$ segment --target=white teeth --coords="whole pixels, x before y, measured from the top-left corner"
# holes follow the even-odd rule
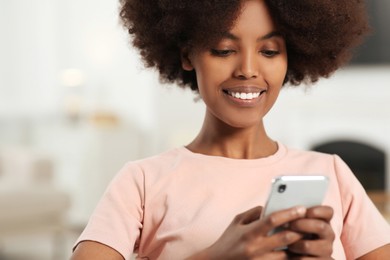
[[[260,93],[259,92],[253,93],[247,93],[241,92],[243,93],[235,92],[228,92],[228,94],[236,98],[244,100],[250,100],[256,98],[260,96]]]

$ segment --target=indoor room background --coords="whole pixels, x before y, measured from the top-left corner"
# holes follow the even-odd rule
[[[181,89],[173,85],[161,85],[155,71],[143,68],[137,52],[131,48],[129,40],[118,19],[118,0],[0,0],[0,260],[20,259],[66,259],[70,256],[72,244],[80,233],[108,183],[125,162],[152,155],[177,146],[185,145],[194,138],[201,126],[205,107],[191,91]],[[292,147],[337,153],[350,164],[368,191],[390,191],[390,47],[389,19],[390,1],[369,0],[367,5],[373,30],[367,42],[360,48],[351,64],[327,79],[323,79],[313,86],[296,88],[285,86],[275,106],[266,118],[270,136]],[[381,210],[390,221],[390,206],[383,203]]]

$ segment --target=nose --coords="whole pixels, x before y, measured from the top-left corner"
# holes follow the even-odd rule
[[[237,65],[235,70],[234,75],[236,78],[245,79],[257,78],[259,75],[259,68],[258,59],[257,61],[256,53],[253,53],[248,51],[244,53],[243,53],[239,56],[239,60],[237,61]]]

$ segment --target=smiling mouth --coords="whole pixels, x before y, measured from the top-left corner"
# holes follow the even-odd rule
[[[250,100],[258,98],[259,96],[265,92],[267,91],[265,90],[264,90],[257,92],[237,92],[225,90],[223,90],[224,93],[232,97],[243,100]]]

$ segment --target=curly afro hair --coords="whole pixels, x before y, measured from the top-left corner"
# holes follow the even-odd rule
[[[222,37],[223,33],[229,30],[240,13],[243,0],[120,0],[120,16],[124,26],[132,37],[132,43],[140,52],[146,67],[154,67],[160,72],[160,81],[167,83],[176,83],[183,88],[189,86],[193,91],[198,91],[195,72],[183,70],[181,64],[181,49],[193,46],[209,46],[215,43]],[[266,3],[278,29],[285,39],[288,53],[288,68],[285,81],[293,85],[316,82],[320,77],[327,77],[338,68],[350,59],[353,48],[359,44],[369,29],[363,0],[264,0]]]

